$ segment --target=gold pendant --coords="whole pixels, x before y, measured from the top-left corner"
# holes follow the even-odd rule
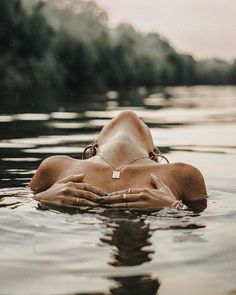
[[[120,177],[121,172],[117,170],[114,170],[112,176],[113,179],[119,179]]]

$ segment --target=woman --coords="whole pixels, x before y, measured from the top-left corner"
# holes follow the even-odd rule
[[[153,140],[148,127],[142,122],[134,112],[128,111],[124,111],[104,126],[94,143],[85,149],[84,156],[88,158],[84,160],[79,160],[64,156],[56,156],[50,157],[43,161],[30,182],[29,186],[36,194],[34,198],[38,201],[45,204],[52,204],[62,206],[106,206],[125,209],[148,210],[154,210],[166,207],[174,207],[180,209],[184,209],[187,207],[182,203],[187,203],[205,199],[207,195],[204,179],[199,170],[192,166],[184,163],[162,164],[159,163],[161,158],[166,158],[160,154],[158,149],[154,145]]]

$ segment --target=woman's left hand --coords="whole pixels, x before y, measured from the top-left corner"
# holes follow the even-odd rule
[[[99,199],[99,203],[109,207],[115,208],[130,209],[146,210],[159,209],[165,207],[170,207],[177,199],[169,188],[169,187],[165,185],[162,181],[153,174],[151,174],[151,178],[152,182],[156,189],[143,188],[137,189],[131,189],[119,191],[111,193],[107,196],[101,197]]]

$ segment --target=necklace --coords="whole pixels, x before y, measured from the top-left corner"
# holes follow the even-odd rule
[[[121,173],[121,171],[124,167],[129,165],[141,159],[147,158],[149,158],[145,156],[137,158],[138,159],[133,160],[130,162],[126,164],[125,164],[119,168],[115,168],[110,162],[101,155],[100,154],[96,154],[100,157],[113,169],[112,178],[115,179],[120,179]]]

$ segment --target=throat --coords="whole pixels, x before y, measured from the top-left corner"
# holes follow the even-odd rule
[[[120,178],[120,169],[128,164],[131,164],[132,162],[142,158],[148,158],[148,153],[144,148],[137,145],[136,144],[129,141],[130,142],[112,142],[109,144],[103,145],[99,147],[98,152],[98,156],[108,163],[112,168],[114,172],[113,173],[113,178]]]
[[[150,158],[145,155],[146,156],[142,156],[136,157],[134,159],[134,155],[131,156],[133,156],[132,160],[128,160],[123,157],[122,158],[122,165],[116,166],[114,166],[114,161],[109,160],[101,154],[97,153],[97,156],[102,160],[108,164],[112,170],[112,179],[120,179],[121,177],[121,173],[122,169],[128,166],[129,165],[134,164],[139,161]]]
[[[142,144],[137,138],[129,136],[123,132],[121,133],[117,132],[115,135],[110,137],[109,139],[104,142],[98,143],[99,147],[98,152],[99,150],[99,153],[105,156],[112,156],[112,158],[119,157],[119,155],[121,155],[127,159],[128,158],[132,158],[140,156],[147,154],[147,152],[144,148]]]

